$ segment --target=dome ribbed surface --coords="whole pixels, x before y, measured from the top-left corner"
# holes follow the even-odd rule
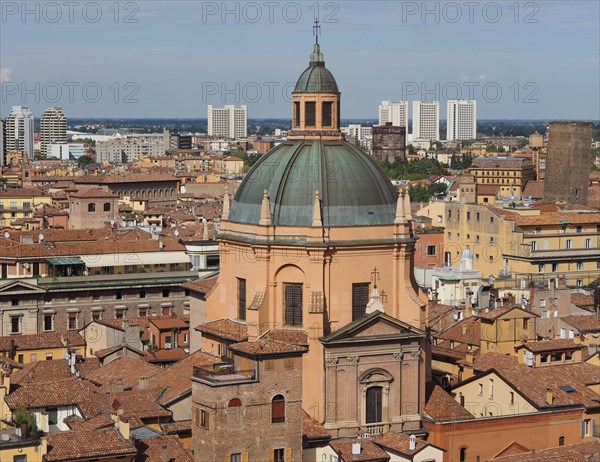
[[[335,79],[331,72],[325,67],[323,63],[311,63],[311,65],[302,73],[297,82],[295,87],[294,92],[319,93],[340,93]]]
[[[300,226],[307,227],[312,225],[315,191],[319,190],[323,227],[384,225],[393,224],[396,208],[397,192],[385,174],[372,158],[353,145],[344,141],[297,140],[283,143],[266,154],[253,166],[240,186],[232,202],[229,218],[232,222],[258,224],[264,191],[267,190],[270,201],[273,226]]]

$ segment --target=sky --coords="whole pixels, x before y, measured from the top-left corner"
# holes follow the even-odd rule
[[[479,119],[600,119],[600,1],[427,1],[254,1],[234,2],[208,1],[79,1],[29,2],[0,0],[0,115],[6,117],[12,105],[28,105],[37,119],[46,107],[61,106],[68,117],[129,118],[207,118],[207,105],[247,104],[250,118],[291,118],[290,92],[297,78],[307,66],[314,42],[313,21],[317,12],[321,27],[319,39],[327,66],[335,76],[342,95],[342,118],[376,118],[381,100],[440,100],[440,116],[445,120],[447,99],[476,99]]]

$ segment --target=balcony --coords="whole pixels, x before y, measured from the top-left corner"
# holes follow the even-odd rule
[[[379,422],[381,423],[373,423],[364,425],[364,432],[372,436],[378,436],[388,431],[389,431],[389,424],[387,423],[383,423]]]
[[[222,363],[220,364],[216,364],[211,367],[194,366],[193,373],[193,378],[201,382],[210,386],[222,386],[235,384],[252,383],[258,381],[257,369],[240,370],[234,369],[233,364],[228,364]]]

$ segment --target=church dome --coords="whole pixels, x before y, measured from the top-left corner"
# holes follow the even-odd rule
[[[265,189],[269,197],[273,226],[294,226],[311,227],[316,193],[318,190],[321,203],[322,223],[324,227],[387,225],[394,223],[397,197],[396,191],[385,174],[373,159],[355,146],[343,140],[325,141],[312,139],[288,141],[277,146],[259,160],[248,173],[233,199],[228,219],[233,222],[259,224],[262,202]]]
[[[302,73],[297,82],[295,87],[294,92],[313,93],[339,93],[339,91],[335,78],[325,66],[323,55],[320,50],[319,44],[315,44],[313,52],[311,56],[309,67]]]

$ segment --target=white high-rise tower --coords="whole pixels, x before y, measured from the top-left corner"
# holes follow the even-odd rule
[[[379,107],[379,125],[384,125],[389,122],[391,122],[393,126],[408,127],[408,101],[393,102],[387,101],[383,101]]]
[[[413,128],[413,140],[420,140],[439,141],[439,101],[426,102],[422,101],[413,101],[413,114],[412,118]]]
[[[476,100],[448,100],[447,105],[447,140],[470,140],[476,138]]]
[[[238,108],[232,105],[227,105],[223,108],[218,108],[208,105],[208,134],[229,138],[243,138],[247,137],[247,106],[243,105]]]
[[[34,159],[34,119],[32,114],[26,106],[13,106],[5,122],[5,149],[7,153],[11,151],[19,151],[25,153],[29,159]]]
[[[67,119],[64,113],[60,107],[56,107],[52,108],[48,108],[42,115],[40,121],[40,131],[41,153],[45,154],[47,145],[53,142],[65,143],[67,140],[66,133],[67,123]]]

